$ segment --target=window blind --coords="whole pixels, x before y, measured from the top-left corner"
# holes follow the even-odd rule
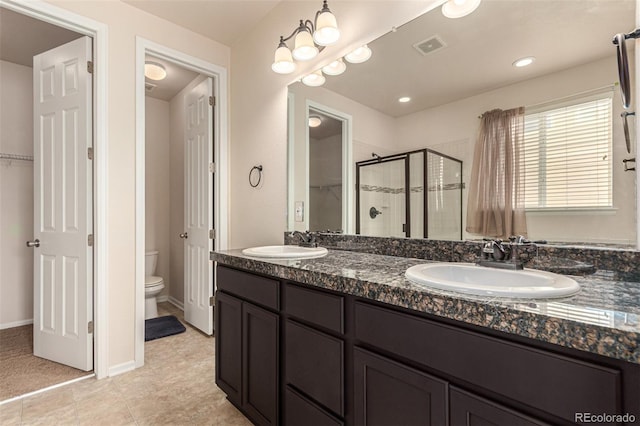
[[[525,208],[538,209],[604,208],[612,206],[612,104],[613,90],[607,90],[606,92],[559,103],[525,114],[525,129],[523,145],[521,175],[524,179]]]

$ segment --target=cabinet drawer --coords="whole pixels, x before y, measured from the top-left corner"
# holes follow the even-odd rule
[[[356,339],[494,392],[573,422],[575,412],[620,413],[621,401],[621,376],[619,371],[488,336],[483,335],[418,317],[363,303],[357,301],[355,309],[355,333]]]
[[[286,382],[327,408],[340,416],[344,416],[344,382],[343,341],[310,328],[290,321],[285,321],[285,357]]]
[[[510,426],[543,426],[547,424],[524,415],[501,405],[454,387],[450,387],[450,426],[476,426],[487,425]]]
[[[330,415],[295,391],[286,386],[285,395],[285,415],[284,424],[287,426],[306,426],[310,425],[319,426],[342,426],[344,423]]]
[[[216,285],[218,289],[238,296],[244,299],[275,310],[279,310],[279,281],[228,268],[223,266],[218,266],[217,270]]]
[[[318,291],[287,283],[285,286],[285,310],[288,314],[297,318],[341,334],[344,334],[344,298],[339,296]]]

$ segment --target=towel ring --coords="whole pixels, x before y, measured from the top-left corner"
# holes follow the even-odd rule
[[[262,173],[263,167],[262,165],[258,165],[251,168],[249,175],[249,182],[250,186],[254,188],[258,187],[260,183],[262,178]],[[254,171],[257,171],[258,176],[257,181],[254,185],[254,181],[253,177],[254,173]]]

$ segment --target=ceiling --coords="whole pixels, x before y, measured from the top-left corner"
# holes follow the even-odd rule
[[[166,101],[169,101],[200,74],[179,66],[172,62],[149,55],[147,55],[144,60],[161,64],[165,68],[167,75],[165,79],[158,81],[152,80],[145,78],[146,96]]]
[[[464,18],[448,19],[437,8],[370,43],[373,54],[370,60],[362,64],[347,64],[347,72],[337,77],[328,77],[324,87],[393,117],[401,116],[475,95],[518,82],[579,65],[610,56],[615,64],[615,50],[611,41],[614,33],[631,31],[634,27],[635,0],[484,0],[476,11]],[[419,52],[412,46],[435,35],[439,36],[446,46],[426,56]],[[530,67],[516,68],[511,65],[517,58],[533,55],[537,59]],[[411,102],[402,104],[397,101],[400,96],[411,96]],[[617,79],[614,72],[612,83]]]
[[[281,0],[211,0],[207,1],[197,0],[123,0],[123,2],[154,15],[181,26],[228,46],[230,46],[242,37],[243,33],[252,28],[270,12],[275,6],[279,4]]]

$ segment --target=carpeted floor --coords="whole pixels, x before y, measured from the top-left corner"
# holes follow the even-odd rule
[[[0,330],[0,402],[7,399],[90,374],[92,373],[79,370],[34,356],[33,351],[33,325],[28,325],[8,329]]]

